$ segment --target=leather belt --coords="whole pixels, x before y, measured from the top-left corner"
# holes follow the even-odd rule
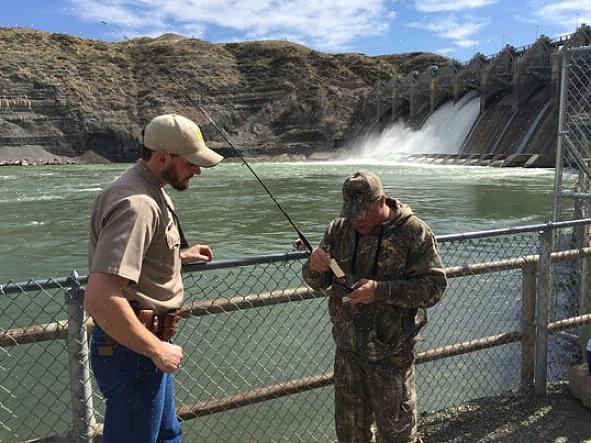
[[[156,314],[152,309],[139,309],[136,302],[130,302],[131,305],[139,321],[152,333],[158,337],[161,341],[169,341],[176,333],[178,329],[178,320],[180,316],[180,310],[178,309],[171,310],[164,314]],[[108,346],[116,347],[120,343],[105,333]]]

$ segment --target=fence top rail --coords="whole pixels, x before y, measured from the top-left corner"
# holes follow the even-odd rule
[[[591,51],[591,46],[579,46],[577,47],[568,48],[567,50],[567,53],[572,54],[574,53],[575,54],[583,52],[587,52]]]
[[[591,224],[591,218],[559,222],[552,222],[508,228],[504,228],[482,231],[478,231],[455,234],[451,234],[436,236],[440,243],[515,234],[549,230]],[[188,264],[183,266],[183,273],[199,272],[264,264],[286,262],[306,258],[309,252],[302,252],[292,252],[262,255],[228,260],[224,260],[207,263]],[[0,294],[9,294],[22,293],[40,290],[79,286],[88,282],[88,276],[79,276],[74,270],[71,275],[67,277],[39,279],[34,279],[18,282],[10,282],[4,285],[0,284]]]
[[[86,283],[88,279],[88,276],[79,277],[75,269],[70,276],[56,278],[50,277],[43,279],[30,279],[26,281],[15,282],[11,281],[6,284],[0,284],[0,295],[30,292],[41,290],[78,287]]]
[[[548,222],[540,224],[528,225],[506,228],[495,229],[491,230],[470,232],[437,236],[437,239],[439,243],[471,239],[517,234],[522,233],[543,231],[591,224],[591,218],[584,219],[558,222]]]
[[[189,264],[183,266],[183,272],[194,272],[238,267],[281,262],[285,262],[304,258],[308,256],[308,252],[303,251],[301,252],[291,252],[256,256],[239,258],[240,259],[223,260],[214,262]]]

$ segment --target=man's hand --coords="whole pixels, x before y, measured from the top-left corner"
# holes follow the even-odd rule
[[[355,285],[355,290],[348,296],[349,300],[348,302],[352,304],[370,304],[374,302],[376,298],[375,290],[377,286],[377,282],[373,280],[365,279],[360,279]]]
[[[181,259],[182,264],[197,262],[199,261],[204,262],[208,262],[212,260],[214,256],[212,251],[208,245],[202,245],[196,244],[180,253]]]
[[[176,372],[180,367],[181,362],[183,358],[183,352],[181,347],[167,342],[162,342],[158,352],[151,357],[155,365],[163,372],[168,373]]]
[[[330,266],[331,256],[327,252],[320,248],[316,246],[311,253],[309,259],[309,267],[311,271],[318,272],[324,272],[328,271]]]

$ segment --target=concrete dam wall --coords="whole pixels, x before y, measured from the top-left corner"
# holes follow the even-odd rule
[[[441,67],[434,66],[421,73],[415,71],[402,81],[379,82],[365,98],[356,113],[357,119],[351,127],[350,138],[365,141],[346,148],[367,155],[405,154],[426,161],[504,166],[553,167],[555,162],[560,95],[561,53],[565,48],[591,45],[591,28],[583,24],[575,33],[553,40],[543,36],[531,45],[518,49],[508,45],[498,54],[488,58],[477,53],[465,66],[454,63]],[[381,134],[379,146],[372,147],[378,138],[375,134]]]

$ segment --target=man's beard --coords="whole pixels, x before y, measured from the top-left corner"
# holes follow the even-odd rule
[[[177,172],[173,165],[169,165],[166,169],[163,170],[162,174],[162,178],[175,189],[179,191],[183,191],[189,188],[189,178],[183,181],[179,177]]]

